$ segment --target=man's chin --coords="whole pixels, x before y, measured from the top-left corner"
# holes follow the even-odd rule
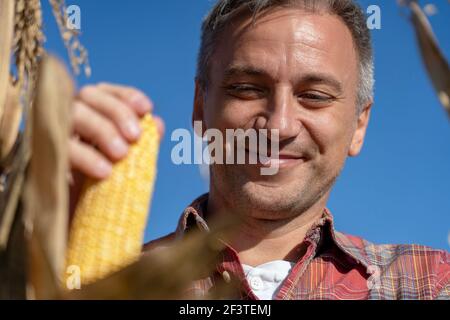
[[[215,188],[221,192],[223,197],[231,201],[230,206],[235,206],[238,210],[251,214],[257,214],[259,218],[274,219],[288,218],[298,214],[309,208],[316,199],[314,192],[316,188],[309,177],[308,172],[301,175],[292,173],[287,176],[283,175],[275,178],[262,179],[247,167],[244,168],[235,166],[230,166],[223,170],[226,167],[219,167],[215,170],[211,170],[211,181],[216,181]]]
[[[295,212],[302,201],[301,193],[301,188],[296,190],[295,192],[288,189],[285,185],[271,184],[256,182],[248,182],[243,186],[241,195],[248,208],[258,212],[265,212],[277,215],[286,215],[288,216]]]

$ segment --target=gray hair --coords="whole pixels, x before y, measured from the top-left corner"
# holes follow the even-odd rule
[[[203,88],[207,88],[209,81],[209,73],[210,61],[218,43],[219,37],[225,28],[238,15],[245,13],[253,15],[253,22],[255,22],[257,15],[277,7],[299,7],[310,12],[325,11],[340,17],[351,32],[353,39],[359,58],[359,79],[357,99],[358,112],[361,112],[364,106],[373,99],[374,83],[374,62],[370,31],[369,30],[366,23],[366,17],[360,6],[352,0],[218,0],[218,1],[204,20],[202,26],[201,44],[198,57],[196,78]]]

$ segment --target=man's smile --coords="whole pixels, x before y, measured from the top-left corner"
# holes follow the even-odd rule
[[[281,152],[277,155],[269,156],[261,154],[252,150],[246,149],[246,154],[248,155],[248,159],[255,159],[259,160],[256,165],[263,167],[272,167],[270,168],[278,167],[279,169],[288,168],[294,167],[303,163],[306,161],[305,157],[291,153],[285,152]]]

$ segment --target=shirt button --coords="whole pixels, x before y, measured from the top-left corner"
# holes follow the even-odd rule
[[[263,283],[260,277],[255,277],[257,276],[250,278],[250,284],[253,290],[262,290],[263,288]]]

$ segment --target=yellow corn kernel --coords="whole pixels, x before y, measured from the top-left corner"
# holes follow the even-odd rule
[[[86,182],[76,209],[70,232],[67,256],[67,267],[74,266],[79,267],[82,285],[96,281],[112,273],[121,269],[138,259],[140,255],[147,218],[156,175],[156,164],[159,145],[157,127],[152,117],[148,115],[141,120],[142,133],[138,142],[131,147],[126,158],[114,165],[111,176],[106,181],[98,181],[90,180]]]

